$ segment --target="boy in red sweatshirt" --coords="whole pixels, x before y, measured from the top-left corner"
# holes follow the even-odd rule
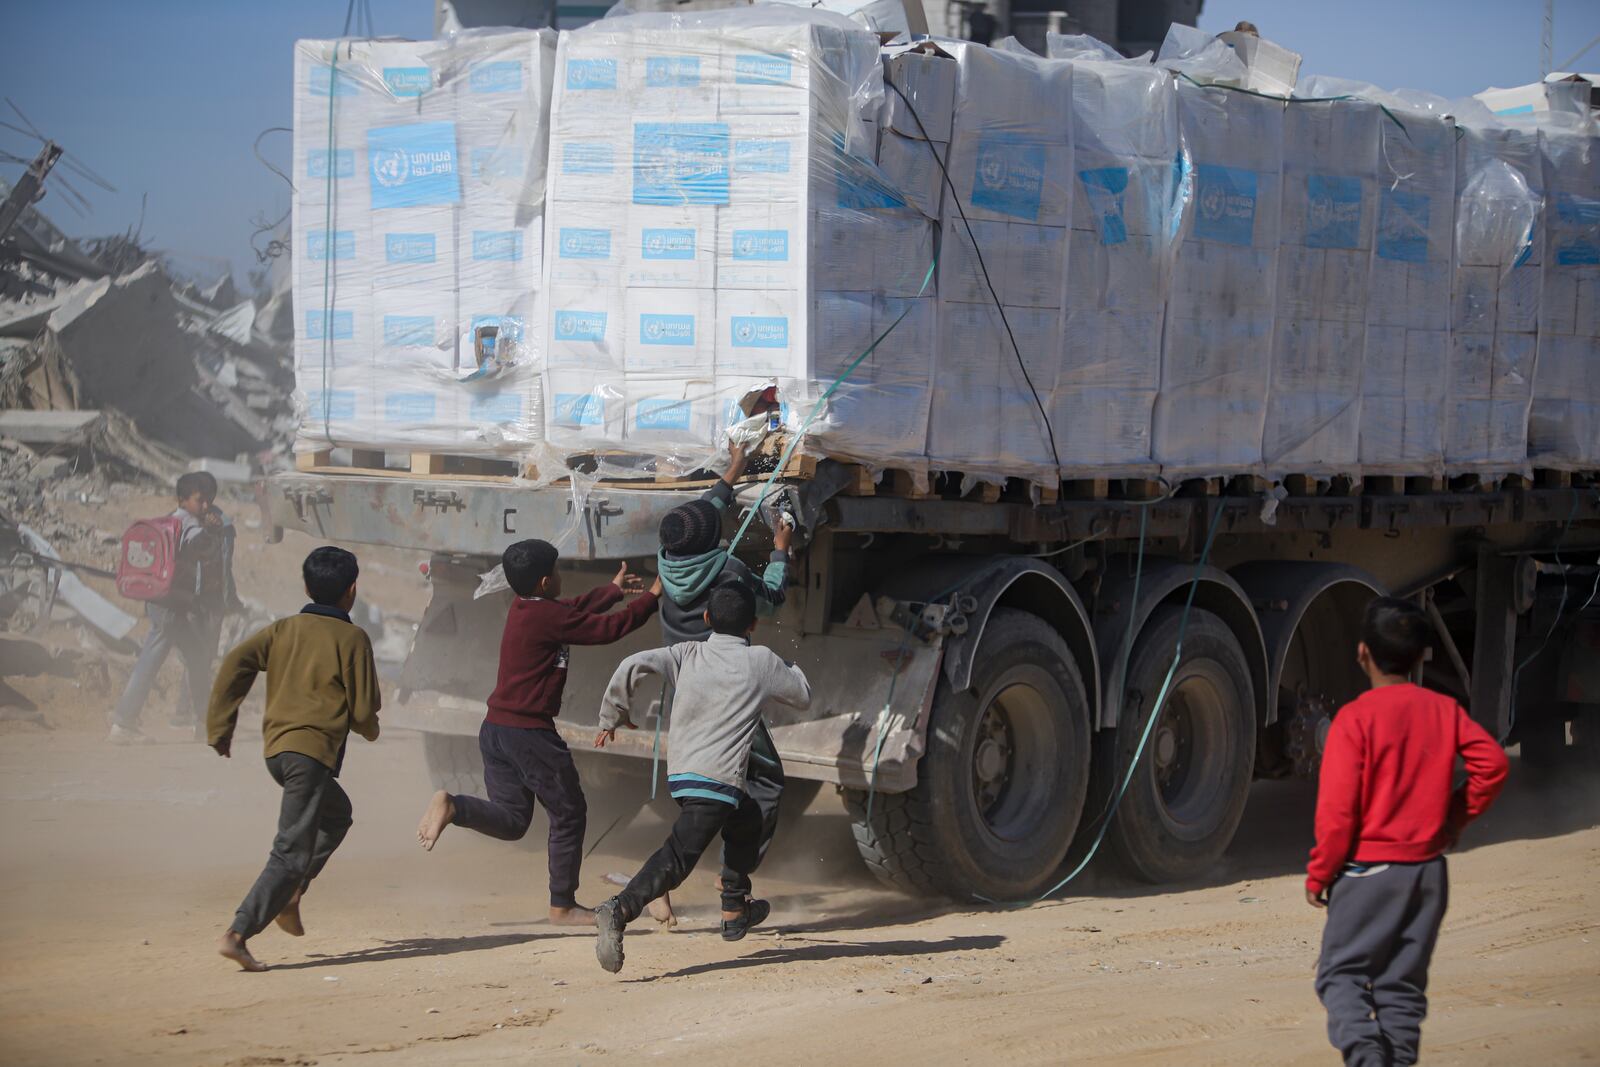
[[[1504,784],[1509,763],[1501,746],[1452,699],[1408,682],[1431,638],[1428,617],[1412,602],[1387,597],[1375,599],[1366,610],[1357,657],[1373,688],[1337,712],[1329,730],[1321,767],[1315,825],[1316,844],[1311,852],[1306,885],[1308,903],[1328,910],[1316,980],[1316,992],[1327,1010],[1330,1041],[1351,1065],[1408,1065],[1417,1062],[1429,964],[1447,903],[1448,889],[1444,851],[1453,846],[1465,825],[1488,808]],[[1466,766],[1466,784],[1453,792],[1452,779],[1458,755]]]
[[[487,799],[436,792],[419,826],[418,836],[425,850],[431,850],[446,826],[454,823],[502,840],[520,840],[529,829],[536,800],[549,815],[550,922],[560,925],[593,926],[595,914],[575,901],[588,808],[570,751],[555,729],[567,675],[570,645],[609,645],[640,628],[656,610],[661,581],[619,611],[608,611],[624,598],[625,563],[612,582],[577,597],[562,600],[557,548],[542,540],[523,540],[506,549],[502,562],[505,578],[515,594],[503,633],[496,687],[489,698],[487,716],[479,731]]]

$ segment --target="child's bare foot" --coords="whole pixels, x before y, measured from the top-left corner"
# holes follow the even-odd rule
[[[219,939],[218,946],[219,954],[237,963],[246,972],[263,972],[268,970],[267,966],[259,962],[249,951],[243,938],[236,932],[229,930]]]
[[[418,838],[424,849],[430,851],[446,827],[452,822],[455,811],[453,800],[445,790],[439,790],[433,797],[419,825]]]
[[[571,908],[551,906],[549,910],[549,921],[551,925],[577,927],[593,927],[595,923],[595,914],[593,910],[579,906],[569,907]]]
[[[679,924],[672,906],[669,893],[664,892],[662,896],[650,902],[647,906],[647,910],[651,917],[668,929],[675,929]]]
[[[297,937],[304,936],[305,932],[299,910],[299,906],[302,894],[299,890],[294,895],[275,919],[277,926],[289,935]]]

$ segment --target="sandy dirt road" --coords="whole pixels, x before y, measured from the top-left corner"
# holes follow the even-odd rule
[[[1310,982],[1321,918],[1304,904],[1296,871],[1306,843],[1312,793],[1303,785],[1260,785],[1238,843],[1211,884],[1159,895],[1093,874],[1081,894],[1023,911],[937,910],[876,890],[853,863],[837,798],[826,795],[779,839],[783,862],[756,883],[775,902],[775,928],[728,945],[714,934],[715,900],[703,870],[680,896],[684,928],[629,936],[627,969],[615,978],[595,966],[591,938],[543,926],[543,853],[450,830],[432,855],[414,845],[414,826],[429,791],[418,737],[400,732],[352,750],[344,779],[357,808],[354,831],[304,905],[309,935],[296,941],[271,928],[252,944],[273,971],[248,976],[212,954],[213,941],[266,856],[278,796],[258,757],[258,739],[241,737],[231,762],[189,743],[113,749],[87,730],[17,730],[0,734],[0,1060],[7,1064],[456,1064],[613,1062],[1307,1064],[1334,1062]],[[1592,787],[1532,788],[1515,769],[1512,789],[1452,863],[1453,903],[1434,972],[1433,1013],[1424,1036],[1428,1063],[1569,1063],[1600,1062],[1600,801]],[[586,866],[583,900],[599,901],[606,872],[630,870],[660,838],[664,825],[651,813],[606,840]],[[599,797],[590,833],[611,821]]]

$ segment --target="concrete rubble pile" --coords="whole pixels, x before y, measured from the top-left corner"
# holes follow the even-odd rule
[[[297,52],[297,165],[308,180],[297,214],[298,384],[308,403],[297,448],[410,448],[528,458],[544,473],[643,463],[678,471],[706,465],[765,388],[776,388],[780,423],[815,452],[880,468],[956,472],[982,481],[1225,476],[1489,476],[1600,467],[1600,143],[1592,116],[1557,109],[1496,116],[1481,104],[1324,78],[1297,78],[1299,57],[1266,41],[1228,41],[1176,25],[1158,55],[1127,60],[1091,38],[1048,35],[1047,55],[944,39],[883,46],[871,31],[831,12],[758,4],[736,10],[614,16],[561,35],[466,36],[440,43],[302,42]],[[487,223],[489,163],[509,143],[521,151],[513,213]],[[500,262],[493,282],[473,277],[480,244]],[[498,350],[478,335],[482,324],[499,325]],[[480,100],[479,81],[513,98]]]

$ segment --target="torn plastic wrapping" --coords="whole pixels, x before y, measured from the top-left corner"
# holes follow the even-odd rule
[[[468,454],[524,452],[542,436],[540,285],[549,88],[556,35],[552,31],[463,32],[442,41],[302,41],[296,45],[293,224],[297,391],[302,418],[297,448],[430,449]]]
[[[1573,470],[1592,470],[1600,465],[1600,145],[1593,122],[1555,114],[1540,127],[1539,140],[1545,195],[1542,290],[1540,304],[1538,360],[1529,425],[1529,452],[1533,466]]]
[[[933,260],[932,224],[901,196],[875,163],[883,92],[876,37],[839,15],[776,6],[678,15],[638,14],[604,20],[561,36],[554,93],[547,242],[549,443],[564,453],[593,456],[600,472],[629,466],[609,453],[651,457],[656,470],[685,472],[712,464],[729,427],[750,415],[738,402],[759,386],[777,384],[786,427],[798,432],[825,386],[872,344],[874,327],[919,300],[905,321],[932,322],[932,285],[922,285]],[[928,389],[933,335],[922,346],[905,344],[916,328],[896,332],[857,368],[810,429],[829,453],[872,463],[921,464],[923,430],[879,432],[903,412],[877,410],[877,398]]]
[[[1530,126],[1491,121],[1483,126],[1459,126],[1453,293],[1444,450],[1446,473],[1528,471],[1528,430],[1538,344],[1538,322],[1543,270],[1541,215],[1544,201],[1537,130]]]

